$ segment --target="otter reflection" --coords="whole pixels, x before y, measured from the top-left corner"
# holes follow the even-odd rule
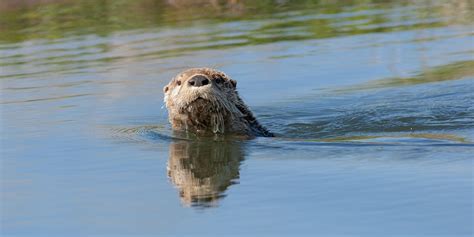
[[[183,203],[190,206],[197,206],[206,207],[215,206],[218,200],[224,196],[223,192],[239,178],[239,166],[244,156],[240,142],[234,142],[224,141],[220,142],[212,141],[175,141],[170,144],[170,155],[168,163],[168,175],[173,183],[176,185],[180,192],[180,196]]]

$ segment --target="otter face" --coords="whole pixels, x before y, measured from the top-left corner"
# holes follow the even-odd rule
[[[224,133],[227,124],[237,117],[243,117],[242,113],[237,107],[241,100],[238,96],[236,89],[236,81],[232,80],[222,72],[208,68],[194,68],[185,71],[179,74],[168,83],[164,88],[164,100],[169,113],[169,119],[174,129],[196,131],[194,132],[209,131],[216,133]]]

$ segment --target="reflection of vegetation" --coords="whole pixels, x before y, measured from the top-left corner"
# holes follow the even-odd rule
[[[337,1],[304,0],[296,1],[276,1],[272,0],[258,1],[245,1],[231,0],[227,1],[207,0],[194,1],[188,0],[171,0],[165,1],[147,0],[127,1],[123,0],[111,1],[102,0],[96,1],[85,0],[73,1],[46,1],[50,3],[38,4],[33,1],[23,1],[5,0],[0,3],[0,41],[16,42],[34,38],[60,38],[68,35],[87,34],[107,35],[118,30],[167,27],[172,26],[184,26],[201,23],[212,24],[238,20],[249,21],[265,19],[260,26],[246,31],[246,34],[227,38],[245,40],[249,44],[257,44],[285,40],[296,40],[328,37],[340,35],[413,29],[439,26],[447,23],[440,18],[445,16],[451,19],[456,19],[466,22],[472,21],[472,5],[470,0],[457,0],[455,4],[439,4],[439,2],[384,1],[367,0]],[[409,19],[405,16],[391,19],[383,14],[357,14],[363,11],[376,9],[383,10],[403,6],[418,6],[416,18],[423,19],[439,18],[437,22],[416,22],[418,19]],[[384,24],[402,20],[414,20],[414,24],[402,25]],[[355,14],[353,16],[333,17],[342,12]],[[341,24],[349,20],[357,24]]]
[[[354,87],[348,89],[336,90],[339,91],[346,91],[370,89],[413,85],[434,82],[438,82],[451,80],[455,80],[464,78],[468,76],[474,76],[474,61],[463,61],[445,65],[439,66],[420,73],[412,77],[402,78],[392,78],[375,81],[368,84]]]

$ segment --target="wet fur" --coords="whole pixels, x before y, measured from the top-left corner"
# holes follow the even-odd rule
[[[236,81],[231,79],[222,72],[208,68],[195,68],[184,71],[173,78],[170,82],[164,89],[165,96],[164,100],[169,113],[169,119],[174,130],[183,130],[198,133],[210,133],[219,134],[230,133],[253,136],[274,136],[267,129],[260,125],[253,114],[240,97],[236,89]],[[188,80],[196,75],[201,75],[206,77],[210,82],[207,86],[193,87],[188,84]]]

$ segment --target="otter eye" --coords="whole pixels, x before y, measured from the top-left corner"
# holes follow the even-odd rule
[[[177,82],[178,87],[179,86],[181,85],[181,81],[179,79]]]
[[[223,82],[223,79],[222,78],[218,78],[215,80],[217,84],[218,82],[219,84]]]

